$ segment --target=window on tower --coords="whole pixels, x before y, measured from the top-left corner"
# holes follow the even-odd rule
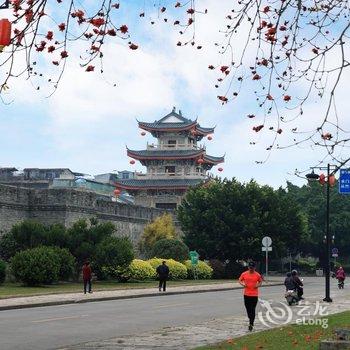
[[[168,146],[169,148],[177,146],[176,145],[176,140],[168,140]]]
[[[175,166],[166,166],[165,169],[165,173],[169,175],[173,175],[171,176],[175,175]]]

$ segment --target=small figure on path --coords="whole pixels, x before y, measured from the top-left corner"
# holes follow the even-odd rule
[[[166,290],[166,282],[168,278],[169,274],[169,269],[167,265],[166,266],[166,261],[163,261],[162,264],[157,267],[156,271],[158,275],[159,279],[159,291],[161,291],[163,287],[163,291],[165,292]]]
[[[294,281],[296,285],[298,296],[299,299],[301,300],[305,299],[303,297],[304,292],[303,289],[303,284],[302,279],[299,278],[297,270],[293,270],[292,272],[292,276]]]
[[[262,278],[260,274],[255,271],[255,263],[251,261],[248,264],[248,271],[243,272],[239,278],[239,282],[244,288],[244,302],[247,313],[249,320],[249,328],[248,326],[249,332],[253,330],[256,311],[255,312],[257,304],[259,292],[258,288],[262,285]]]
[[[286,288],[287,292],[289,290],[296,290],[297,288],[297,286],[291,273],[292,272],[288,272],[285,279],[284,284]]]
[[[88,292],[91,293],[92,293],[91,286],[92,288],[91,284],[92,272],[91,267],[89,261],[86,261],[84,264],[82,269],[84,286],[84,294],[86,294],[87,290],[87,286],[88,288]]]
[[[343,289],[344,287],[344,282],[346,277],[345,272],[343,268],[343,267],[340,266],[336,273],[336,278],[338,281],[338,285],[339,289]]]

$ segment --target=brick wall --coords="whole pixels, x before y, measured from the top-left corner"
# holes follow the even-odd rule
[[[74,189],[31,189],[14,186],[0,185],[0,234],[9,230],[13,225],[26,219],[34,219],[46,225],[50,225],[56,223],[60,223],[68,227],[79,219],[96,217],[100,221],[110,221],[114,223],[118,230],[118,235],[126,235],[130,237],[134,243],[137,241],[145,225],[164,212],[160,209],[150,208],[108,201],[99,195],[92,192],[88,192]]]

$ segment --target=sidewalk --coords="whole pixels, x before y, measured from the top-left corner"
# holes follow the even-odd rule
[[[158,291],[156,280],[155,282],[155,288],[131,289],[118,290],[102,291],[98,291],[91,294],[75,293],[45,295],[0,299],[0,311],[5,310],[26,308],[47,306],[69,304],[90,302],[99,301],[136,298],[172,295],[179,294],[195,293],[212,292],[226,290],[230,290],[242,288],[237,282],[231,282],[216,284],[208,284],[189,286],[168,287],[165,293]],[[265,286],[278,285],[283,284],[282,278],[280,277],[270,279],[264,283]]]

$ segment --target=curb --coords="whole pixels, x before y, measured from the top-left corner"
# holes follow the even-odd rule
[[[76,299],[65,300],[51,301],[28,304],[21,304],[4,306],[0,306],[0,311],[31,308],[50,306],[64,305],[69,304],[79,304],[92,302],[109,301],[114,300],[133,299],[147,297],[165,297],[169,295],[176,295],[187,294],[202,293],[224,291],[242,289],[242,287],[236,287],[226,287],[220,288],[195,290],[181,291],[171,291],[164,293],[159,294],[157,293],[150,293],[131,295],[117,296],[97,297],[99,298],[84,299],[74,300]],[[280,282],[276,282],[268,285],[263,285],[259,288],[263,288],[282,285],[284,284]]]

